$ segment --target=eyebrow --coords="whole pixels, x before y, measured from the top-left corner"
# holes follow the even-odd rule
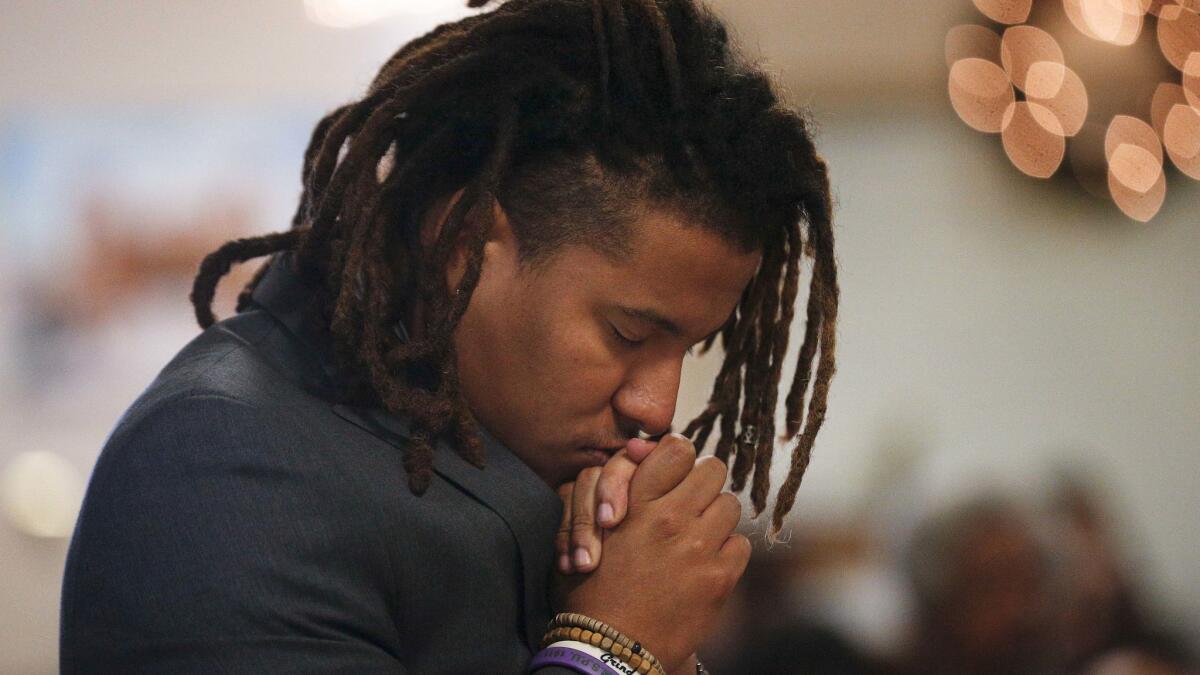
[[[674,336],[680,337],[684,336],[684,331],[677,323],[663,315],[651,309],[628,307],[621,306],[617,308],[623,313],[636,319],[642,320],[653,324],[662,330]],[[720,333],[721,327],[701,339],[701,342]]]

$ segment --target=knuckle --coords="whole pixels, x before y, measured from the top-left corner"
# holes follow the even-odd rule
[[[694,447],[690,441],[680,436],[678,440],[672,437],[669,441],[665,440],[659,447],[667,456],[668,460],[674,463],[682,463],[691,464],[695,462],[696,458],[696,452]]]
[[[577,532],[580,530],[589,530],[596,525],[590,513],[578,513],[572,515],[570,531]]]
[[[572,549],[581,547],[590,549],[591,547],[597,540],[590,532],[576,531],[571,534],[568,548]]]
[[[600,476],[597,483],[597,493],[604,494],[620,488],[629,483],[629,476],[624,472],[616,470],[606,470]]]
[[[730,492],[725,492],[720,494],[717,498],[720,502],[719,507],[729,512],[736,520],[740,520],[743,509],[741,501],[737,496]]]
[[[721,474],[728,474],[728,464],[723,460],[714,456],[709,456],[705,458],[712,466],[715,470]]]
[[[738,578],[742,575],[740,570],[744,568],[750,557],[752,552],[752,547],[748,538],[741,534],[733,534],[729,543],[734,554],[735,561],[739,564],[733,570]]]
[[[718,599],[727,595],[732,589],[732,585],[729,580],[730,575],[723,566],[714,566],[707,569],[703,577],[702,581],[710,596],[714,599]]]
[[[726,570],[717,576],[717,578],[714,582],[714,589],[720,597],[728,596],[734,589],[741,576],[734,570]]]
[[[656,520],[656,528],[662,535],[673,538],[681,533],[684,529],[684,524],[683,520],[676,512],[668,512],[660,514]]]
[[[714,478],[719,477],[723,480],[727,473],[727,466],[724,461],[713,456],[705,456],[696,460],[696,471],[704,471],[713,474]]]
[[[601,467],[592,466],[594,467],[588,467],[582,470],[578,475],[576,482],[591,482],[597,480],[601,474]]]

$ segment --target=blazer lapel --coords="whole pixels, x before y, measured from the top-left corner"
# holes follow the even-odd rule
[[[480,470],[467,462],[445,443],[439,443],[434,454],[433,468],[436,473],[495,512],[506,524],[517,542],[521,558],[525,641],[536,651],[550,615],[548,586],[554,558],[553,541],[561,519],[562,506],[557,494],[517,457],[485,431],[481,430],[485,446],[486,466]],[[345,419],[401,448],[410,434],[407,421],[378,409],[365,409],[338,404],[333,410]]]

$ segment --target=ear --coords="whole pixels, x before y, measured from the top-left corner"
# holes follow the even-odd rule
[[[493,201],[491,221],[488,226],[483,255],[483,265],[505,265],[516,266],[519,252],[516,237],[506,213],[497,201]],[[451,292],[461,283],[467,268],[469,253],[469,239],[465,234],[474,229],[475,223],[470,220],[480,217],[477,211],[473,209],[465,215],[467,221],[447,260],[446,273],[447,290]],[[437,221],[431,229],[431,234],[427,245],[432,245],[454,206],[462,196],[463,191],[460,189],[446,201],[445,205],[438,209]]]

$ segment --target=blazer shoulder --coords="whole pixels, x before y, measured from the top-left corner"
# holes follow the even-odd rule
[[[330,453],[321,441],[301,445],[293,417],[286,420],[260,402],[247,402],[219,392],[197,390],[154,400],[120,425],[103,450],[92,475],[68,555],[62,595],[62,632],[74,660],[80,663],[116,658],[151,659],[169,649],[193,649],[209,660],[222,643],[238,648],[281,637],[367,650],[390,663],[400,652],[392,617],[397,610],[395,566],[387,537],[370,518],[387,506],[362,489],[366,481],[358,455]],[[87,632],[96,625],[106,626],[99,634]]]

